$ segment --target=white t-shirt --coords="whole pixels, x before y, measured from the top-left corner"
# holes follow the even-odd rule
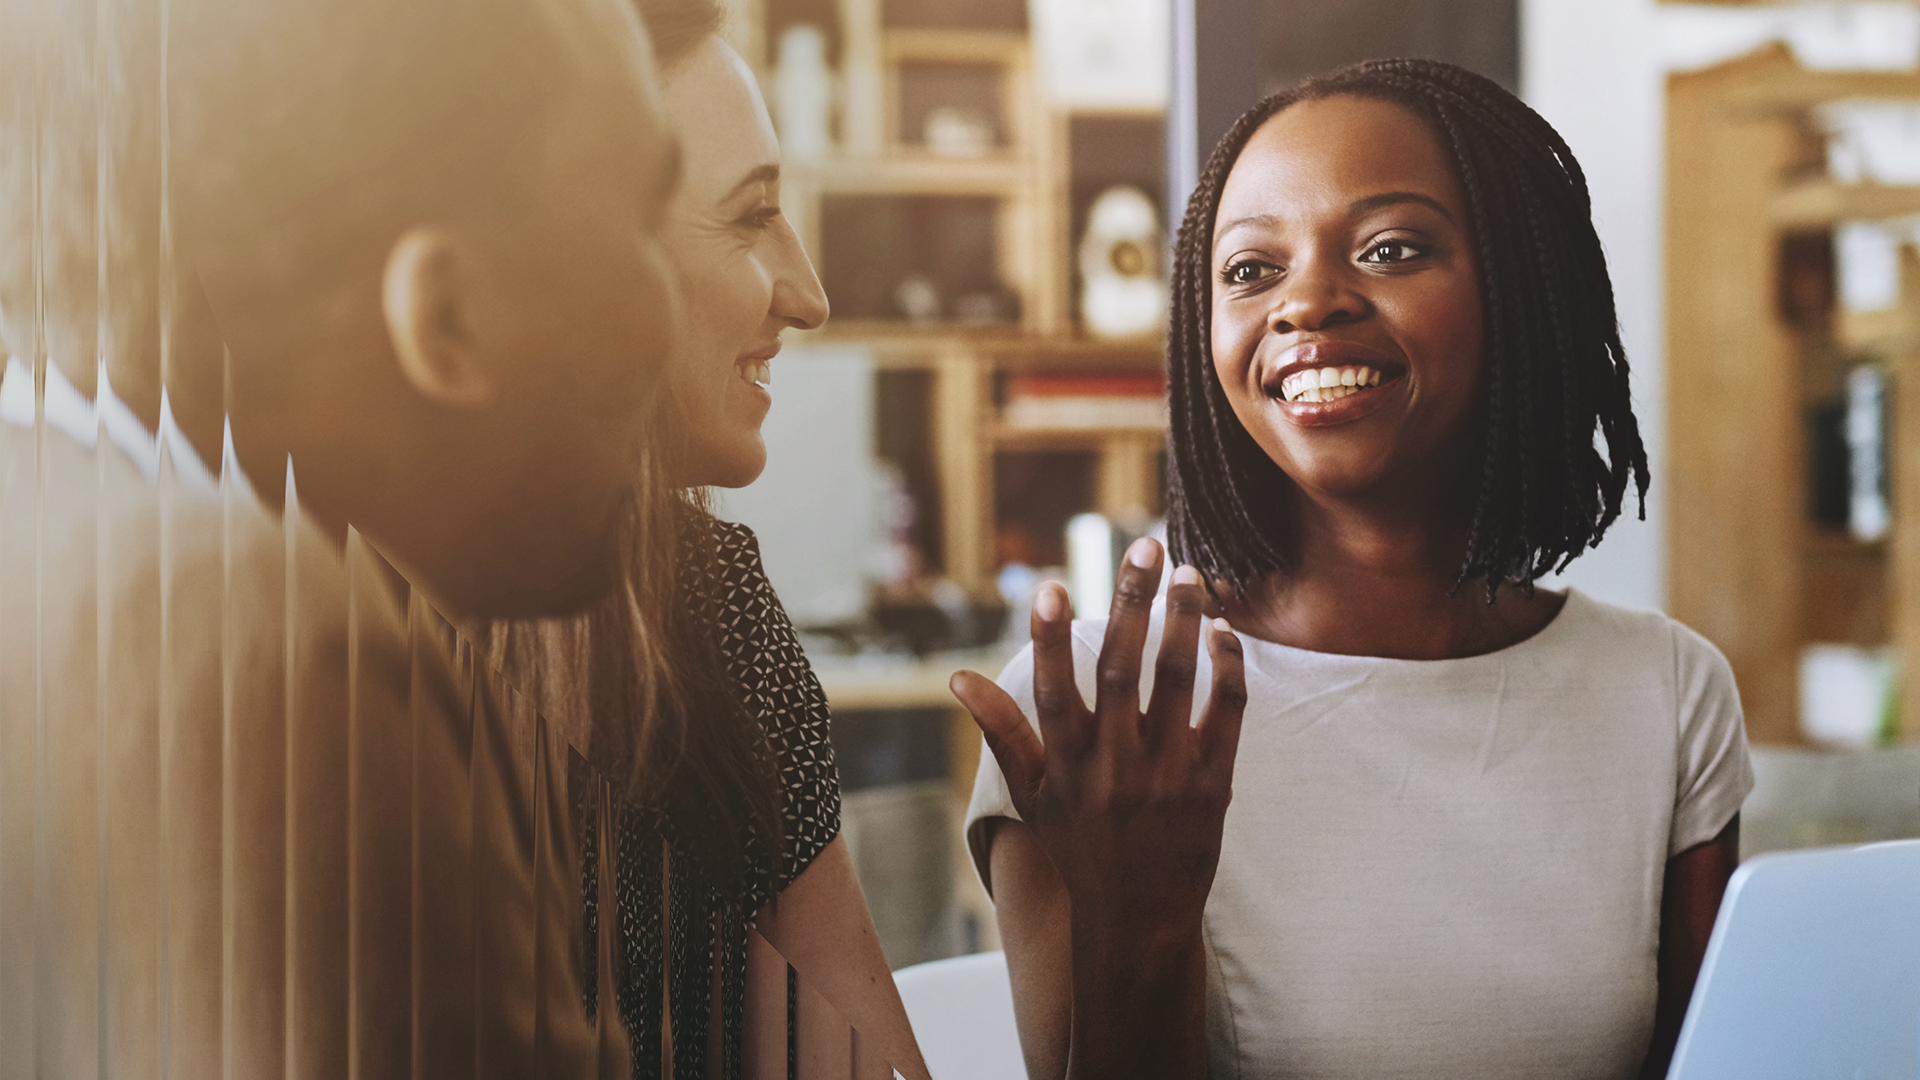
[[[1310,652],[1244,637],[1248,697],[1220,863],[1204,916],[1212,1077],[1241,1078],[1630,1078],[1637,1074],[1653,1028],[1660,901],[1667,858],[1719,834],[1753,785],[1737,692],[1727,662],[1706,640],[1662,614],[1621,609],[1571,591],[1560,615],[1534,637],[1489,655],[1442,661],[1408,661]],[[984,753],[966,823],[970,850],[984,882],[989,877],[983,818],[1017,816],[991,753]],[[1074,623],[1076,677],[1090,702],[1104,619]],[[1023,651],[999,679],[1032,719],[1032,655]],[[1145,701],[1163,613],[1155,610],[1142,682]],[[1211,668],[1201,650],[1199,686],[1207,686]]]

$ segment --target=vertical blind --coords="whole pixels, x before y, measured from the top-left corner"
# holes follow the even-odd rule
[[[0,1077],[617,1077],[670,1075],[671,1058],[637,1062],[614,1009],[589,1009],[586,986],[611,977],[618,960],[610,933],[584,945],[582,873],[608,897],[619,869],[613,851],[583,852],[576,785],[602,782],[567,763],[581,751],[350,525],[343,545],[302,512],[291,466],[280,508],[256,498],[223,429],[226,352],[207,338],[189,276],[174,262],[168,209],[167,74],[193,57],[167,54],[167,0],[0,0],[0,339],[7,359],[0,387]],[[760,937],[749,936],[745,1075],[826,1080],[891,1076],[837,1012]]]

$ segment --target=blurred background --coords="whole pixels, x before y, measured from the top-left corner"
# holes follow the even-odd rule
[[[1028,603],[1039,580],[1067,580],[1080,610],[1103,611],[1116,551],[1156,526],[1164,488],[1162,334],[1169,235],[1202,160],[1232,119],[1265,92],[1358,59],[1405,54],[1459,62],[1515,90],[1564,134],[1585,168],[1610,266],[1655,480],[1644,521],[1623,521],[1559,581],[1614,603],[1665,610],[1708,636],[1735,665],[1760,781],[1743,814],[1743,853],[1920,834],[1920,371],[1920,25],[1920,3],[1668,4],[1636,0],[738,0],[729,36],[760,73],[788,159],[782,201],[817,263],[835,314],[822,331],[793,335],[776,363],[767,473],[751,488],[720,493],[720,514],[750,524],[833,702],[848,838],[894,966],[997,946],[991,912],[962,854],[958,826],[979,754],[979,737],[944,689],[955,667],[995,672],[1023,642]]]

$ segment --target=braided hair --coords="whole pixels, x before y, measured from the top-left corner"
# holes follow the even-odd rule
[[[1465,193],[1484,316],[1488,432],[1478,493],[1455,587],[1484,577],[1490,603],[1502,582],[1529,589],[1536,577],[1562,569],[1600,539],[1619,513],[1630,474],[1644,519],[1649,470],[1630,401],[1628,364],[1619,336],[1612,291],[1583,173],[1563,139],[1546,121],[1496,83],[1453,65],[1421,59],[1387,59],[1351,65],[1268,97],[1240,117],[1211,154],[1190,199],[1176,244],[1168,355],[1170,398],[1168,530],[1172,555],[1242,594],[1259,577],[1293,569],[1288,512],[1292,483],[1236,418],[1214,369],[1210,347],[1211,257],[1215,219],[1227,176],[1256,129],[1291,105],[1345,94],[1398,104],[1423,122],[1447,152]]]

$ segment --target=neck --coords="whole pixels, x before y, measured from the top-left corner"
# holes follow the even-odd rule
[[[1470,531],[1470,501],[1455,497],[1409,497],[1339,500],[1302,493],[1294,499],[1294,567],[1290,573],[1270,575],[1251,584],[1245,597],[1229,597],[1226,614],[1237,629],[1262,639],[1317,652],[1427,660],[1458,658],[1502,649],[1536,633],[1556,615],[1565,597],[1542,591],[1529,595],[1513,585],[1501,588],[1494,603],[1488,604],[1482,579],[1456,584]]]
[[[384,519],[387,503],[407,503],[406,494],[392,491],[394,477],[405,472],[393,463],[407,458],[405,448],[392,442],[391,433],[407,431],[411,426],[392,412],[394,374],[380,360],[386,344],[381,326],[340,305],[331,305],[304,336],[289,332],[233,346],[223,381],[210,384],[200,400],[218,401],[219,415],[207,419],[217,450],[220,424],[230,425],[235,455],[262,504],[280,512],[288,506],[290,464],[294,489],[292,497],[302,515],[338,545],[344,545],[349,521],[363,529]]]

